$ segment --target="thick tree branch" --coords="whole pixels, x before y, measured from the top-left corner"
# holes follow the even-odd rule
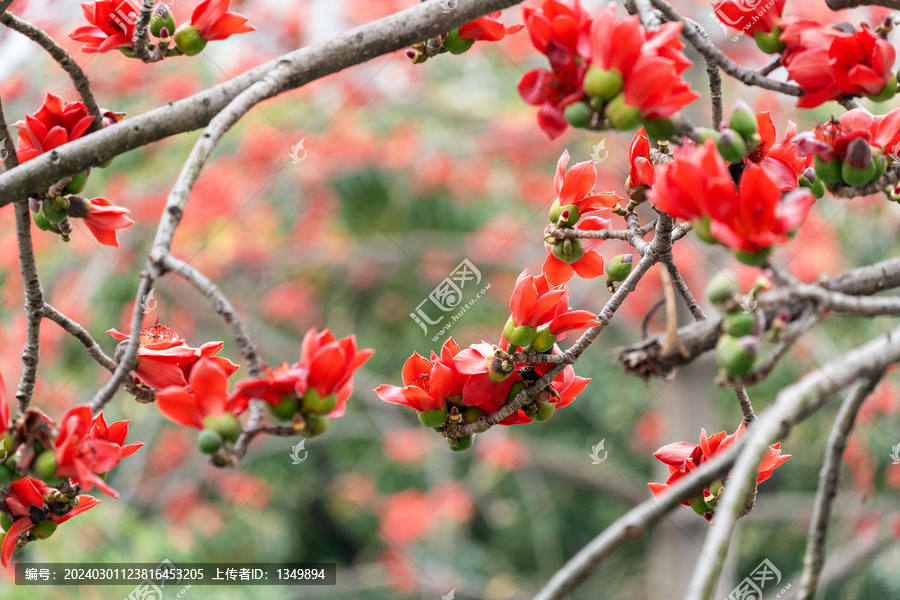
[[[172,135],[204,127],[233,100],[261,80],[279,64],[286,64],[290,74],[267,93],[266,98],[300,87],[312,81],[451,30],[487,14],[518,4],[523,0],[459,0],[457,8],[445,13],[439,2],[427,2],[349,31],[330,40],[288,53],[279,58],[249,70],[227,81],[192,96],[100,130],[33,159],[22,166],[0,175],[0,206],[8,204],[13,197],[21,196],[108,160],[120,154]]]
[[[826,448],[824,461],[819,474],[819,482],[810,525],[798,600],[811,600],[815,596],[819,577],[825,562],[825,543],[830,520],[833,501],[836,495],[843,453],[857,414],[865,400],[874,390],[881,378],[881,374],[860,384],[852,394],[847,396],[840,409],[831,430]]]

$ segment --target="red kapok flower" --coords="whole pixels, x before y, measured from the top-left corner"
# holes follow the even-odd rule
[[[214,362],[207,358],[200,358],[192,368],[188,381],[188,387],[171,386],[156,392],[156,403],[163,415],[170,420],[182,426],[204,429],[204,418],[209,417],[219,417],[227,413],[239,416],[248,406],[247,400],[238,395],[228,396],[228,375]]]
[[[143,446],[144,442],[136,442],[125,445],[128,432],[129,420],[120,421],[107,425],[104,417],[101,411],[93,420],[89,434],[92,439],[107,441],[120,447],[122,452],[122,458],[129,456]]]
[[[649,139],[644,128],[640,128],[636,133],[629,148],[629,161],[630,167],[628,183],[628,187],[631,189],[643,187],[653,187],[655,179],[655,168],[650,158],[650,148]]]
[[[89,200],[91,207],[82,219],[95,237],[101,244],[118,247],[117,231],[131,226],[135,222],[126,216],[130,211],[125,208],[113,205],[110,200],[100,197]]]
[[[87,492],[95,485],[104,492],[114,497],[118,497],[117,492],[108,486],[98,474],[106,473],[118,464],[125,454],[122,444],[94,435],[94,421],[89,405],[81,405],[67,411],[60,422],[58,435],[55,441],[56,475],[71,479]],[[133,449],[129,448],[129,454],[141,447],[132,445]]]
[[[770,33],[779,22],[784,8],[785,0],[774,0],[763,7],[759,7],[759,2],[748,2],[744,0],[719,0],[712,3],[716,18],[728,26],[752,36],[758,33]]]
[[[204,0],[194,9],[191,19],[191,26],[196,27],[201,37],[208,42],[226,39],[231,35],[254,31],[256,28],[247,23],[248,19],[243,15],[228,11],[232,0]]]
[[[451,394],[453,374],[450,368],[439,359],[432,362],[415,352],[404,364],[402,371],[402,379],[404,387],[381,385],[374,390],[382,401],[407,406],[420,412],[443,409],[446,401]]]
[[[47,93],[41,108],[32,115],[26,115],[25,120],[13,124],[18,130],[17,156],[19,163],[23,163],[73,140],[80,138],[91,126],[93,119],[88,113],[87,107],[81,102],[72,102],[64,105],[61,99],[53,94]]]
[[[551,287],[545,274],[531,276],[526,268],[518,278],[510,302],[513,328],[524,327],[537,328],[546,325],[550,333],[562,339],[569,331],[587,328],[597,324],[592,313],[583,310],[577,311],[570,309],[568,305],[568,289],[563,285]]]
[[[83,13],[90,25],[80,27],[68,35],[71,39],[85,43],[80,50],[86,53],[107,52],[121,47],[126,48],[133,48],[133,42],[139,9],[132,0],[98,0],[94,2],[81,4]]]
[[[513,384],[517,377],[511,375],[515,369],[515,364],[512,371],[506,372],[506,378],[501,381],[495,381],[504,375],[494,364],[490,373],[487,362],[490,357],[492,364],[500,359],[493,360],[495,348],[490,344],[482,342],[460,351],[453,359],[456,370],[462,375],[466,377],[462,393],[463,397],[463,404],[469,406],[477,406],[490,413],[500,408],[506,401]],[[508,345],[504,342],[500,348]]]
[[[724,162],[719,155],[714,142],[710,140],[702,146],[689,153],[680,154],[673,160],[660,167],[654,188],[648,192],[648,197],[656,208],[677,219],[694,220],[702,217],[708,213],[707,205],[719,197],[733,192],[733,180]]]
[[[797,135],[796,125],[792,121],[788,121],[784,140],[776,145],[776,134],[774,122],[768,112],[761,112],[756,114],[757,127],[762,141],[748,156],[748,160],[760,164],[772,180],[784,191],[796,189],[798,185],[798,176],[804,172],[806,168],[812,166],[813,161],[812,157],[800,156],[797,145],[792,141]]]
[[[300,360],[295,366],[308,369],[307,386],[315,389],[322,398],[335,393],[337,400],[336,408],[328,415],[332,418],[341,417],[344,413],[346,403],[352,392],[354,371],[363,365],[375,352],[371,349],[357,350],[356,339],[353,335],[338,340],[328,328],[319,333],[314,327],[305,336],[302,344]]]
[[[63,523],[73,517],[97,505],[100,501],[88,495],[78,495],[77,504],[63,515],[59,516],[50,511],[45,504],[43,495],[53,489],[42,481],[29,477],[25,477],[12,483],[5,501],[6,509],[15,520],[6,533],[0,546],[0,563],[4,568],[8,566],[12,555],[17,545],[20,536],[46,520],[51,520],[58,524]]]
[[[542,267],[542,271],[547,275],[548,282],[552,285],[559,285],[565,283],[576,274],[583,279],[592,279],[604,274],[604,261],[601,255],[594,250],[606,240],[590,239],[581,240],[573,240],[557,241],[557,246],[563,247],[566,242],[571,242],[575,249],[573,256],[583,255],[569,263],[556,256],[553,251],[554,247],[545,241],[545,248],[549,253]],[[597,231],[611,228],[611,220],[592,215],[580,220],[573,228],[582,231]],[[583,248],[583,253],[579,250]]]
[[[613,208],[623,199],[612,192],[593,193],[597,178],[596,167],[594,161],[586,161],[576,164],[566,172],[565,169],[571,157],[566,149],[559,158],[554,179],[555,188],[558,196],[551,210],[551,215],[558,209],[568,209],[575,208],[578,216],[583,216],[605,208]]]
[[[522,24],[504,25],[497,17],[501,16],[501,11],[497,11],[464,25],[459,28],[459,37],[463,40],[486,41],[494,42],[502,40],[507,35],[515,34],[525,26]]]

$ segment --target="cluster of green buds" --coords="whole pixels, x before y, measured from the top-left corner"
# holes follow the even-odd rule
[[[212,454],[223,448],[231,448],[238,439],[243,430],[241,423],[234,414],[227,412],[218,416],[208,416],[203,419],[204,428],[198,433],[197,441],[199,450],[205,454]]]
[[[188,23],[177,26],[173,11],[163,2],[158,2],[152,11],[149,26],[149,33],[157,40],[148,43],[148,49],[159,58],[184,55],[189,56],[194,56],[202,52],[208,42],[201,36],[198,28]],[[119,47],[120,52],[131,58],[136,58],[133,49],[125,47]]]
[[[273,418],[282,422],[290,422],[294,429],[303,432],[306,437],[310,438],[319,436],[327,429],[329,421],[327,415],[333,411],[338,403],[335,393],[323,396],[313,387],[308,387],[302,396],[295,394],[288,394],[283,397],[280,403],[268,405],[268,409]]]
[[[554,234],[554,228],[572,228],[577,224],[581,217],[579,209],[576,205],[570,205],[562,206],[558,197],[551,206],[548,215],[551,225],[546,228],[544,237],[545,241],[550,247],[551,253],[560,260],[568,264],[572,264],[584,257],[585,251],[583,243],[580,239],[558,239]]]
[[[741,297],[739,287],[733,275],[728,273],[720,273],[709,282],[706,291],[707,298],[724,314],[720,326],[721,334],[716,346],[716,357],[719,365],[729,377],[738,378],[746,376],[752,370],[760,348],[760,336],[765,328],[765,317],[762,311],[756,311],[755,293],[767,285],[767,280],[761,278],[747,295]]]
[[[509,341],[512,346],[522,348],[524,352],[536,352],[540,353],[549,352],[554,346],[558,337],[549,331],[549,325],[543,325],[539,327],[527,326],[528,325],[517,326],[511,314],[504,327],[503,332],[505,339]]]
[[[474,423],[479,419],[487,414],[485,410],[476,406],[466,406],[462,404],[462,395],[458,395],[447,400],[443,409],[419,412],[419,419],[424,425],[432,427],[438,432],[451,431],[462,425],[468,425]],[[474,445],[475,434],[456,437],[447,437],[448,446],[454,451],[458,452],[470,449]],[[422,418],[426,413],[433,413],[430,418]]]
[[[606,270],[607,272],[607,289],[611,292],[615,292],[615,283],[625,281],[632,271],[634,266],[634,254],[621,254],[612,258],[607,264]]]
[[[738,101],[733,108],[727,126],[722,128],[718,131],[711,129],[702,129],[699,133],[699,143],[704,143],[710,139],[716,141],[719,153],[725,161],[732,163],[739,163],[758,149],[762,140],[757,127],[756,117],[748,105],[742,101]]]
[[[855,138],[848,143],[843,159],[836,157],[826,161],[820,156],[816,156],[814,160],[814,168],[817,178],[822,180],[827,188],[832,190],[836,184],[842,183],[850,186],[861,187],[878,180],[884,173],[887,167],[887,162],[880,147],[875,149],[864,138]]]
[[[643,125],[649,137],[658,140],[670,139],[682,127],[679,113],[667,118],[644,119],[639,108],[627,104],[623,90],[623,76],[617,69],[602,69],[592,64],[585,74],[582,87],[587,97],[569,105],[565,108],[565,115],[570,125],[577,128],[597,130],[610,129],[628,131]]]
[[[91,203],[82,197],[58,195],[54,197],[40,198],[33,197],[29,198],[29,205],[35,225],[40,229],[58,234],[64,242],[68,242],[73,229],[68,217],[84,218],[91,209]]]
[[[493,353],[485,358],[485,364],[489,376],[491,380],[497,383],[503,382],[511,376],[515,371],[515,364],[510,358],[507,352],[497,346],[493,346]]]
[[[710,483],[708,488],[702,493],[690,499],[690,506],[697,514],[707,519],[707,521],[711,521],[718,504],[719,499],[724,491],[724,487],[721,479],[716,479]]]

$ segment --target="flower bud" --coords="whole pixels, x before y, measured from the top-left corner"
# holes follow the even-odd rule
[[[468,435],[458,438],[447,437],[449,447],[454,451],[465,451],[473,446],[475,434]]]
[[[207,44],[206,40],[202,38],[197,27],[188,24],[184,24],[176,29],[174,37],[176,48],[185,55],[190,56],[194,56],[202,52]]]
[[[767,54],[777,54],[781,52],[785,49],[785,45],[780,39],[781,31],[778,27],[774,27],[771,33],[759,32],[754,35],[754,40],[761,51]]]
[[[9,515],[5,513],[0,513],[0,526],[4,531],[8,531],[12,525],[13,521]]]
[[[512,334],[506,338],[513,346],[522,347],[529,347],[537,334],[537,330],[534,326],[522,326],[514,327],[510,333]]]
[[[464,424],[468,424],[475,423],[480,418],[487,415],[487,411],[479,407],[473,406],[468,406],[462,412],[461,419]]]
[[[742,161],[747,152],[747,146],[743,138],[737,132],[730,129],[725,129],[721,132],[718,144],[718,149],[721,156],[726,162],[736,163]]]
[[[562,243],[552,246],[551,253],[557,258],[568,264],[572,264],[583,258],[585,251],[583,244],[580,239],[565,239]]]
[[[445,422],[449,412],[445,405],[445,408],[422,411],[418,413],[418,418],[420,422],[427,427],[433,427],[431,428],[440,427]]]
[[[533,418],[535,421],[542,422],[546,421],[552,417],[555,413],[556,408],[554,403],[544,402],[536,402],[536,413]]]
[[[170,32],[176,30],[176,24],[173,13],[169,9],[164,2],[159,2],[154,8],[150,20],[150,31],[154,36],[162,38],[167,36],[162,35],[162,29],[166,29]]]
[[[335,408],[337,401],[336,396],[332,394],[322,397],[315,388],[308,388],[304,393],[301,401],[304,412],[320,414],[328,414]]]
[[[610,100],[614,97],[621,91],[623,83],[623,76],[618,70],[614,69],[604,70],[592,64],[586,72],[583,83],[583,89],[588,96],[599,98],[604,101]]]
[[[759,339],[753,336],[747,336],[736,338],[729,335],[724,335],[719,338],[716,348],[716,356],[718,364],[732,377],[742,377],[749,373],[753,366],[759,347]]]
[[[56,530],[58,525],[57,522],[51,519],[48,519],[34,526],[29,533],[39,540],[48,539]]]
[[[552,224],[556,224],[562,215],[563,209],[557,197],[552,204],[548,216],[549,220]]]
[[[705,128],[700,131],[698,138],[698,144],[703,145],[707,140],[711,139],[715,141],[717,145],[720,138],[720,133],[713,129]]]
[[[551,333],[548,326],[545,325],[538,328],[535,336],[531,343],[532,349],[537,352],[549,352],[553,347],[557,340],[557,336]]]
[[[304,417],[306,433],[306,438],[313,438],[318,436],[325,432],[329,424],[329,420],[325,415],[307,414],[309,415],[304,414]]]
[[[38,479],[48,481],[55,478],[56,464],[56,460],[54,452],[51,450],[46,450],[37,456],[32,464],[32,469]]]
[[[729,272],[721,272],[711,279],[706,288],[706,295],[709,301],[716,304],[723,303],[731,299],[737,294],[739,294],[740,290],[736,280],[734,274]]]
[[[241,423],[233,413],[225,413],[219,416],[206,416],[203,421],[204,428],[217,432],[225,441],[235,442],[243,430]]]
[[[624,94],[620,93],[610,100],[606,106],[604,111],[613,128],[620,130],[630,130],[635,128],[640,124],[641,118],[641,113],[640,109],[626,104]]]
[[[82,171],[74,176],[70,182],[65,186],[62,192],[64,195],[81,193],[86,186],[87,178],[87,171]]]
[[[475,40],[461,40],[459,29],[457,28],[449,32],[446,39],[443,42],[443,47],[447,49],[452,54],[456,55],[461,54],[470,49],[475,42]]]
[[[607,271],[608,277],[614,281],[624,281],[630,274],[634,265],[634,254],[621,254],[612,258],[607,265]]]
[[[59,208],[54,200],[50,199],[46,199],[42,203],[40,214],[51,224],[57,224],[67,217],[66,211]]]
[[[874,102],[883,102],[891,99],[896,95],[898,82],[896,75],[891,75],[882,91],[876,95],[866,95],[866,97]]]
[[[841,160],[836,158],[830,161],[824,161],[818,154],[814,159],[814,167],[817,177],[827,184],[831,184],[840,182],[842,177],[842,165]]]
[[[510,402],[520,393],[527,387],[524,381],[515,381],[511,387],[506,400],[508,402]]]
[[[770,247],[755,252],[735,251],[733,254],[736,259],[742,263],[751,266],[761,266],[767,262],[773,249]]]
[[[752,334],[756,326],[757,319],[754,313],[737,312],[725,315],[721,322],[721,328],[722,332],[733,337],[741,337]]]
[[[506,380],[511,375],[512,369],[507,370],[506,367],[509,363],[509,361],[492,356],[488,356],[485,360],[488,374],[491,380],[498,383]]]
[[[579,101],[568,105],[564,110],[565,117],[571,126],[577,128],[588,128],[592,123],[594,112],[588,103]]]
[[[690,501],[690,505],[694,512],[701,516],[704,516],[711,511],[706,504],[702,496],[694,496]]]
[[[874,180],[877,166],[873,159],[871,147],[866,140],[857,137],[848,144],[844,161],[841,170],[841,177],[845,183],[849,185],[859,187],[867,184]]]
[[[279,404],[268,404],[268,409],[271,415],[276,419],[282,421],[290,421],[295,413],[300,412],[300,404],[299,399],[292,395],[285,395]]]
[[[84,218],[91,210],[93,208],[90,202],[84,198],[77,196],[69,196],[67,199],[69,203],[67,210],[68,216],[76,218]]]
[[[197,444],[200,451],[205,454],[211,454],[220,449],[223,443],[223,437],[218,433],[208,429],[203,429],[198,433],[197,440]]]
[[[648,138],[655,140],[667,140],[674,136],[680,130],[682,123],[680,114],[676,114],[671,117],[665,118],[647,119],[643,120],[643,126],[647,134]]]
[[[729,121],[729,128],[737,133],[745,139],[751,138],[757,131],[757,122],[754,114],[748,105],[744,102],[739,100],[734,105]]]

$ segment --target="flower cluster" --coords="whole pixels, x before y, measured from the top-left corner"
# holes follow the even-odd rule
[[[648,483],[655,497],[661,495],[680,479],[728,448],[746,432],[743,421],[734,434],[728,436],[725,431],[709,436],[701,429],[699,443],[678,442],[664,446],[654,453],[654,457],[667,465],[670,474],[665,483]],[[681,504],[690,507],[708,521],[712,520],[719,499],[724,489],[722,479],[714,481],[700,494]],[[757,485],[770,477],[773,470],[788,460],[791,455],[781,455],[780,442],[770,446],[758,469]]]
[[[780,23],[786,0],[769,0],[764,6],[759,2],[748,2],[744,0],[718,0],[713,3],[714,14],[720,22],[738,31],[740,35],[748,34],[753,36],[759,48],[763,51],[771,54],[780,52],[784,47],[779,38],[781,33]]]
[[[165,1],[157,3],[153,9],[149,25],[149,32],[157,39],[155,44],[150,44],[151,49],[158,49],[160,56],[197,55],[203,50],[209,41],[223,40],[234,34],[250,32],[255,30],[243,15],[229,11],[231,0],[204,0],[193,10],[190,22],[177,25],[174,14]],[[89,24],[78,28],[68,36],[73,39],[83,43],[82,51],[88,53],[102,53],[117,49],[127,56],[134,57],[134,41],[136,25],[141,4],[132,0],[98,0],[94,2],[82,4],[83,13]]]
[[[536,48],[549,58],[552,70],[538,69],[525,74],[519,85],[520,94],[527,103],[541,107],[538,116],[539,125],[552,138],[558,137],[569,124],[579,128],[629,130],[643,123],[656,139],[667,138],[677,130],[677,119],[672,119],[683,107],[699,97],[680,75],[692,64],[681,51],[684,46],[678,39],[682,23],[668,23],[654,31],[646,31],[636,15],[617,20],[614,5],[609,5],[593,20],[577,1],[545,0],[540,9],[526,9],[526,23]]]

